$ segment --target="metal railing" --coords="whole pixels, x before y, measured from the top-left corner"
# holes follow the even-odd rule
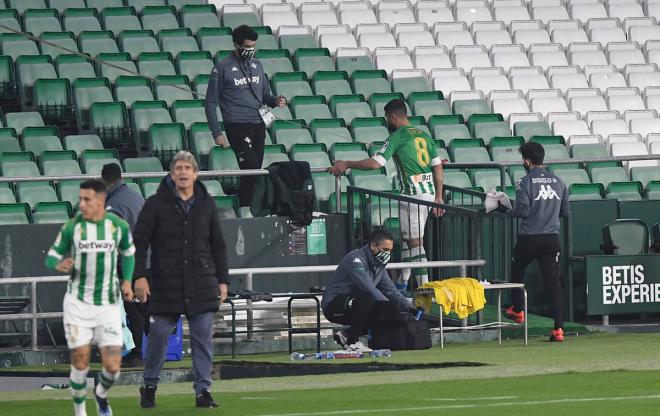
[[[0,279],[0,285],[29,284],[31,296],[30,303],[30,312],[4,315],[0,315],[0,321],[31,320],[31,344],[32,350],[38,350],[38,321],[45,319],[57,319],[63,316],[63,312],[39,312],[37,306],[38,302],[37,295],[37,284],[46,283],[67,282],[70,276],[43,276],[39,277],[24,277]],[[230,269],[229,274],[233,276],[246,276],[246,290],[253,290],[253,276],[258,275],[274,275],[328,272],[333,272],[338,265],[324,265],[322,266],[278,267]],[[434,261],[417,264],[420,266],[434,268],[458,267],[462,272],[461,276],[467,276],[467,267],[482,267],[486,264],[484,260],[460,260],[458,261]],[[252,312],[255,308],[248,300],[247,305],[248,337],[251,337],[254,321]],[[410,263],[392,263],[387,265],[387,269],[401,269],[410,267]]]

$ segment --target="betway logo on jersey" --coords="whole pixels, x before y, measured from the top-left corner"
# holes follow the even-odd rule
[[[550,200],[555,199],[560,200],[559,196],[558,195],[554,189],[549,185],[541,185],[541,188],[536,198],[535,197],[535,201],[541,200]]]
[[[106,252],[114,251],[116,244],[114,240],[78,240],[77,243],[76,249],[81,252],[85,253]]]
[[[259,84],[260,80],[260,76],[253,76],[250,78],[245,78],[247,77],[239,78],[234,78],[235,87],[236,86],[247,85],[248,83]]]

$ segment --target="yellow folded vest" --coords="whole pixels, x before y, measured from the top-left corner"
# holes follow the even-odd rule
[[[461,320],[470,314],[482,309],[486,303],[484,289],[477,279],[471,278],[452,278],[444,280],[435,281],[424,284],[421,288],[426,289],[433,289],[436,302],[440,305],[445,315],[455,312]],[[432,297],[430,294],[418,294],[415,298],[415,305],[424,307],[426,311],[431,311]]]

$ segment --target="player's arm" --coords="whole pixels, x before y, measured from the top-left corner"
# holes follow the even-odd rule
[[[133,278],[133,274],[135,270],[135,256],[136,250],[128,224],[123,220],[120,227],[122,231],[121,239],[119,245],[119,251],[122,261],[122,280],[125,281],[131,282]]]
[[[330,169],[329,167],[329,172],[334,175],[338,176],[344,173],[347,169],[371,170],[380,169],[382,166],[375,159],[371,158],[361,160],[357,161],[340,161],[342,160],[335,161],[334,165]]]
[[[45,263],[48,268],[54,271],[65,273],[70,272],[73,266],[73,259],[63,257],[71,250],[72,236],[72,230],[73,224],[70,220],[62,226],[53,244],[48,251]]]
[[[444,192],[443,188],[444,186],[444,170],[442,164],[442,160],[440,159],[434,144],[431,140],[430,143],[431,169],[432,168],[433,179],[435,191],[435,202],[439,204],[444,204],[443,198]],[[433,211],[436,216],[444,215],[444,210],[436,207]]]

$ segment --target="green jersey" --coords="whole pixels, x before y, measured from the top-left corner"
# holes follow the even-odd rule
[[[104,305],[113,304],[120,300],[117,275],[117,258],[118,252],[124,258],[133,258],[135,250],[128,223],[112,213],[106,213],[104,219],[98,222],[85,221],[80,213],[64,224],[48,254],[49,260],[60,262],[69,251],[74,262],[68,287],[68,292],[83,302],[96,305]],[[131,278],[125,275],[124,280]]]
[[[384,167],[388,160],[393,158],[397,167],[402,192],[408,195],[435,194],[432,167],[441,164],[434,142],[428,134],[412,126],[406,126],[399,129],[390,135],[383,146],[372,158]]]

